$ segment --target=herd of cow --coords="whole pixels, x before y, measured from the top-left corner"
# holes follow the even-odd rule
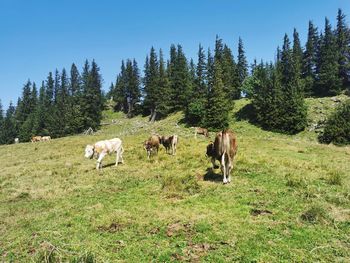
[[[211,158],[213,168],[218,168],[215,164],[216,159],[220,162],[220,166],[223,176],[223,184],[230,183],[231,179],[230,175],[233,168],[233,161],[237,151],[237,142],[236,135],[231,130],[227,129],[219,132],[216,134],[214,142],[210,142],[207,146],[206,152],[206,156]],[[113,138],[115,139],[99,141],[92,145],[87,145],[85,149],[85,157],[91,159],[95,156],[98,158],[96,168],[98,170],[102,168],[102,159],[108,154],[116,153],[116,161],[115,166],[118,166],[118,163],[123,163],[123,159],[122,155],[124,151],[121,140],[118,138]],[[175,135],[168,136],[152,135],[144,142],[143,146],[146,151],[148,160],[153,155],[159,154],[158,153],[160,145],[164,146],[167,154],[168,153],[175,155],[178,142],[178,136],[174,134]],[[204,128],[195,128],[195,136],[200,133],[208,138],[208,130]]]

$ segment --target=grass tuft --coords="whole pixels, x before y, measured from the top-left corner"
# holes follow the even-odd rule
[[[342,177],[340,173],[336,171],[332,171],[329,176],[327,180],[328,184],[333,185],[342,185]]]
[[[320,223],[325,222],[328,218],[328,216],[326,210],[319,204],[315,204],[313,205],[301,215],[301,219],[304,221],[311,223]]]

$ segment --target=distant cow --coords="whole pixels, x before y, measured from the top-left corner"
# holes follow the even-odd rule
[[[42,136],[34,136],[31,138],[31,142],[33,143],[36,142],[40,142],[42,138]]]
[[[14,141],[15,144],[18,144],[19,142],[19,138],[15,138]]]
[[[206,136],[204,137],[208,137],[208,130],[206,128],[196,127],[195,128],[195,137],[196,139],[198,133],[199,134]]]
[[[98,170],[103,167],[102,166],[102,159],[108,154],[116,153],[116,161],[115,166],[119,166],[118,165],[119,162],[124,163],[123,160],[122,153],[123,155],[124,150],[122,146],[122,141],[118,138],[113,138],[115,139],[99,141],[97,142],[93,145],[87,145],[85,149],[85,157],[88,158],[92,159],[94,157],[95,153],[98,157],[96,168]]]
[[[169,136],[162,136],[160,140],[161,144],[165,147],[167,154],[171,149],[171,154],[174,155],[176,154],[176,149],[178,142],[178,136],[174,134],[174,135],[167,137]]]
[[[160,136],[156,135],[152,135],[149,139],[144,142],[144,149],[146,150],[147,154],[147,158],[150,159],[151,153],[159,154],[158,153],[160,142]]]
[[[41,141],[50,141],[51,140],[51,136],[43,136],[41,139]]]
[[[231,180],[230,173],[233,167],[233,160],[236,154],[237,150],[237,141],[236,136],[231,130],[225,130],[220,132],[216,135],[214,143],[211,142],[207,147],[207,156],[211,157],[211,159],[214,169],[215,167],[215,160],[220,160],[220,167],[223,174],[223,184],[230,183]]]

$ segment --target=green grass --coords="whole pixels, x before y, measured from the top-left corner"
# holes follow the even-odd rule
[[[245,121],[236,121],[232,117],[232,128],[237,134],[239,147],[231,184],[223,185],[219,169],[212,171],[210,162],[205,156],[205,150],[208,140],[199,136],[195,141],[193,130],[179,124],[183,115],[177,113],[164,120],[152,124],[142,117],[127,119],[119,113],[105,112],[105,123],[115,120],[116,124],[106,125],[93,136],[73,136],[36,144],[26,143],[0,147],[1,162],[0,183],[0,261],[93,262],[113,262],[117,261],[136,262],[202,261],[221,262],[349,262],[350,255],[350,148],[318,144],[314,133],[306,131],[298,135],[290,136],[263,131]],[[125,145],[124,165],[113,166],[115,157],[110,155],[104,159],[104,169],[100,172],[95,170],[96,160],[83,159],[83,152],[86,144],[113,137],[120,137]],[[166,155],[164,149],[154,158],[147,160],[142,143],[153,132],[180,135],[177,156]],[[249,101],[241,100],[236,103],[233,115]],[[318,104],[318,99],[307,103]],[[311,107],[310,115],[314,113]]]

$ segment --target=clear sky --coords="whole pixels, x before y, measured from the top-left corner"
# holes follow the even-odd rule
[[[324,25],[324,17],[328,17],[334,27],[338,7],[342,9],[350,22],[350,0],[344,0],[181,0],[173,1],[159,0],[155,1],[81,0],[0,0],[0,98],[5,109],[11,100],[15,103],[20,95],[24,83],[29,79],[39,84],[46,78],[49,71],[65,67],[68,71],[73,61],[81,69],[85,59],[95,59],[100,67],[104,82],[104,89],[107,90],[111,82],[115,80],[122,59],[135,58],[142,70],[146,54],[152,45],[157,49],[162,48],[167,57],[171,43],[182,45],[187,56],[197,59],[198,44],[201,43],[205,48],[214,46],[216,33],[231,47],[236,57],[238,37],[242,37],[249,64],[255,59],[274,60],[277,45],[281,45],[284,33],[291,35],[295,26],[304,45],[307,32],[308,20],[312,20],[321,30]]]

